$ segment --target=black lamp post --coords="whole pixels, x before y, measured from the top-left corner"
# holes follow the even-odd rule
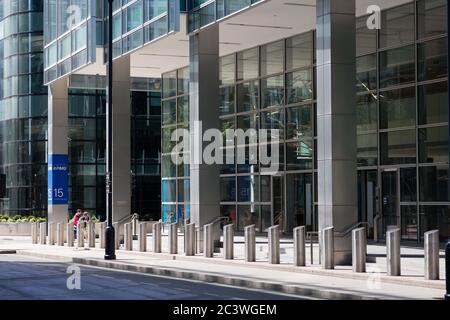
[[[446,279],[446,290],[445,299],[450,301],[450,239],[449,239],[446,246],[445,251],[445,257]],[[450,39],[447,37],[447,69],[448,79],[450,79]],[[447,0],[447,34],[450,30],[450,0]],[[448,137],[449,167],[449,174],[450,172],[450,126],[449,127]],[[450,81],[447,89],[448,91],[448,102],[450,107]],[[448,179],[448,196],[450,199],[450,179]],[[449,118],[448,120],[450,125],[450,113],[449,114]]]
[[[115,249],[115,231],[113,226],[112,207],[112,132],[113,128],[112,117],[112,102],[113,98],[112,95],[113,73],[113,57],[112,53],[113,45],[112,41],[113,31],[113,27],[112,23],[113,19],[113,0],[106,0],[105,4],[108,8],[108,28],[107,37],[108,41],[107,60],[107,73],[108,81],[106,119],[107,120],[106,127],[107,134],[106,149],[107,158],[106,167],[106,200],[107,222],[107,226],[105,230],[105,253],[104,260],[116,260]]]

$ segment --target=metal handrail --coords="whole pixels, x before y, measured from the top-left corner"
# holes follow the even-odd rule
[[[360,222],[356,224],[349,228],[343,232],[333,232],[339,237],[345,237],[352,233],[353,230],[362,226],[365,226],[367,230],[369,227],[369,223],[367,222]]]

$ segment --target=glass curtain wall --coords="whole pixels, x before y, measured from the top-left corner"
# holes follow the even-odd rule
[[[447,193],[448,187],[448,135],[447,60],[447,35],[446,0],[418,0],[382,12],[382,28],[379,32],[367,29],[365,25],[367,17],[358,18],[357,41],[357,115],[360,217],[372,227],[374,215],[381,214],[383,234],[389,225],[397,225],[401,228],[403,240],[422,241],[424,231],[439,229],[442,240],[450,236],[450,200]],[[379,207],[375,207],[377,194],[380,198]],[[373,190],[375,184],[377,189]]]
[[[69,208],[71,213],[80,208],[87,211],[101,219],[105,218],[106,203],[105,196],[105,168],[106,132],[106,104],[105,77],[72,75],[69,93]],[[160,148],[161,106],[160,95],[161,81],[157,79],[151,79],[131,78],[131,85],[131,127],[132,131],[130,145],[131,149],[132,199],[132,211],[139,214],[141,219],[156,220],[160,218]]]
[[[162,79],[162,151],[161,162],[162,166],[161,170],[162,180],[161,200],[162,204],[162,219],[165,224],[177,222],[181,225],[190,222],[190,168],[188,163],[176,165],[172,158],[173,156],[188,157],[188,150],[178,153],[175,149],[177,142],[171,140],[172,135],[176,129],[189,129],[189,68],[184,68],[163,74]]]
[[[0,5],[0,151],[0,173],[6,174],[7,199],[0,199],[0,212],[12,215],[29,215],[46,216],[47,207],[47,89],[43,84],[43,6],[42,1],[1,0]]]

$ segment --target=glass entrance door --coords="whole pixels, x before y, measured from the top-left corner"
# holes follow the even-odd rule
[[[383,171],[381,174],[382,185],[381,183],[382,190],[381,205],[382,209],[383,233],[384,235],[387,230],[389,226],[400,226],[400,200],[399,193],[400,195],[399,177],[398,170],[393,170],[391,171]]]
[[[284,190],[283,176],[272,176],[272,225],[279,225],[282,232],[286,231],[285,230],[285,221],[283,200]]]

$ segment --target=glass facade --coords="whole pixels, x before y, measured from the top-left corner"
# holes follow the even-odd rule
[[[95,61],[96,51],[95,53],[96,46],[102,44],[102,29],[103,7],[104,1],[74,0],[43,0],[44,4],[45,37],[44,42],[45,63],[44,80],[46,84],[51,82],[74,71],[87,64]]]
[[[242,10],[250,8],[254,4],[265,1],[266,0],[187,0],[188,16],[188,33],[194,32],[225,17],[229,16]]]
[[[69,94],[69,211],[74,212],[80,207],[101,218],[105,217],[106,204],[105,193],[106,107],[105,77],[97,76],[84,76],[72,75]],[[131,137],[132,211],[138,213],[142,218],[158,220],[160,216],[160,184],[161,176],[160,172],[161,110],[161,83],[159,79],[131,78]]]
[[[450,236],[450,200],[447,193],[448,181],[448,127],[446,2],[442,0],[417,0],[382,12],[382,30],[367,30],[365,17],[357,18],[357,58],[356,91],[358,186],[358,202],[359,220],[369,222],[369,234],[373,236],[374,219],[379,213],[383,222],[381,235],[391,225],[401,226],[403,240],[422,241],[424,231],[439,229],[443,240]],[[316,143],[315,59],[314,32],[309,32],[220,58],[220,120],[222,129],[280,129],[282,141],[279,146],[281,168],[278,176],[266,176],[260,173],[260,166],[251,163],[236,165],[221,165],[221,215],[230,216],[239,232],[248,224],[256,224],[258,232],[264,232],[269,225],[279,224],[284,232],[289,233],[295,226],[306,225],[308,230],[317,230]],[[198,29],[219,17],[223,10],[218,9],[224,1],[201,1],[192,3],[190,8],[198,8],[190,13],[190,31]],[[172,147],[169,143],[171,130],[180,124],[174,116],[178,105],[172,97],[163,108],[163,116],[167,121],[167,132],[163,134],[163,146]],[[165,74],[166,93],[174,98],[176,90],[171,84],[177,83],[177,72]],[[163,158],[163,176],[179,179],[177,168],[171,168],[170,158]],[[167,194],[167,210],[176,212],[179,192],[176,197]],[[168,182],[163,179],[163,186],[167,191],[180,189],[180,183]],[[207,6],[215,6],[217,10],[208,10]]]
[[[46,215],[47,205],[47,89],[43,84],[44,57],[43,52],[43,6],[42,1],[1,0],[0,5],[0,172],[6,175],[6,184],[7,190],[6,199],[0,200],[0,212],[12,215],[18,214],[42,216]]]
[[[450,201],[446,192],[448,181],[448,149],[447,38],[446,0],[419,0],[381,12],[383,28],[379,31],[368,31],[362,27],[367,17],[358,18],[357,41],[357,82],[358,100],[357,107],[359,208],[361,221],[366,221],[373,227],[373,218],[376,213],[376,193],[380,195],[380,212],[383,223],[383,232],[390,225],[397,225],[401,227],[402,239],[418,241],[422,240],[424,231],[439,229],[441,238],[446,239],[450,234],[450,212],[448,208]]]
[[[189,68],[184,68],[164,74],[162,78],[162,135],[161,176],[162,174],[161,190],[162,219],[164,223],[177,222],[183,224],[190,219],[190,209],[189,205],[190,195],[190,169],[189,164],[184,164],[176,165],[172,158],[176,156],[185,157],[190,155],[184,149],[179,152],[175,149],[176,142],[171,141],[172,134],[177,129],[189,129]]]
[[[114,0],[113,15],[113,57],[118,57],[166,35],[172,32],[179,31],[180,7],[185,7],[180,4],[184,1],[176,0]]]

